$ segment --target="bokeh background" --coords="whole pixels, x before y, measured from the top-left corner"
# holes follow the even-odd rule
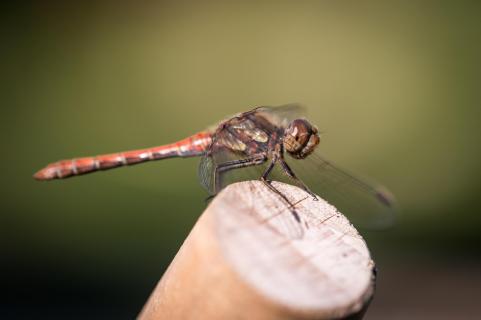
[[[378,291],[365,319],[474,319],[480,314],[481,278],[481,154],[480,150],[481,8],[475,1],[399,2],[319,1],[242,1],[102,2],[71,4],[38,1],[6,6],[1,13],[1,128],[2,158],[0,242],[1,318],[134,318],[204,208],[206,194],[197,181],[197,159],[167,160],[49,183],[38,183],[30,177],[38,168],[58,159],[112,152],[158,145],[182,138],[229,115],[256,106],[300,102],[308,106],[310,118],[325,133],[321,146],[326,157],[353,171],[374,177],[388,186],[397,197],[402,209],[396,228],[381,232],[363,232],[379,267]]]

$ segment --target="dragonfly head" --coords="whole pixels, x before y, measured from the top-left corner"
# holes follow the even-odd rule
[[[283,144],[286,151],[293,157],[297,159],[303,159],[313,152],[320,140],[318,129],[314,126],[310,124],[307,120],[303,119],[295,119],[289,124],[285,130],[284,135]]]

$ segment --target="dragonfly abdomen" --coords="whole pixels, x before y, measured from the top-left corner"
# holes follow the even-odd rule
[[[111,154],[65,160],[63,160],[50,164],[36,173],[33,177],[38,180],[44,180],[61,179],[73,176],[80,175],[97,171],[110,169],[122,166],[131,165],[153,160],[157,160],[175,157],[189,157],[202,155],[211,143],[211,133],[207,132],[201,132],[187,138],[174,143],[162,146],[138,150],[129,151]]]

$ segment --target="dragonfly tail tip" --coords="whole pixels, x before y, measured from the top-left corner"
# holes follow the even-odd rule
[[[55,178],[56,176],[55,170],[50,169],[52,168],[47,167],[36,172],[33,176],[34,179],[41,181],[50,180]]]

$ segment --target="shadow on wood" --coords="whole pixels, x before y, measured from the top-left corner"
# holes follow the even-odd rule
[[[290,185],[274,182],[275,186],[293,202],[302,222],[297,222],[293,214],[282,200],[259,181],[249,181],[234,184],[227,187],[214,199],[199,219],[144,307],[139,317],[144,320],[153,319],[361,319],[374,291],[374,265],[365,242],[346,218],[324,200],[315,201],[302,190]]]

